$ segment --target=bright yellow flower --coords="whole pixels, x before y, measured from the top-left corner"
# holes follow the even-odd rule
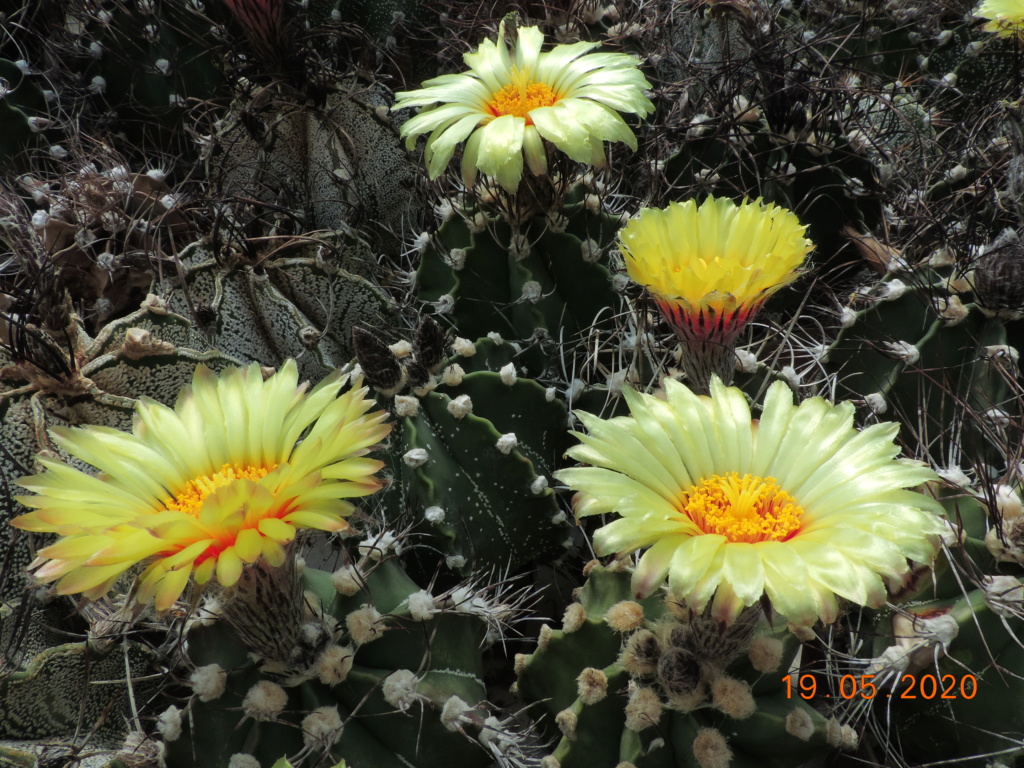
[[[284,562],[286,545],[302,527],[335,532],[345,530],[353,505],[342,499],[370,495],[382,485],[374,475],[384,463],[362,457],[391,431],[383,411],[367,413],[373,404],[363,387],[338,394],[348,378],[336,372],[307,393],[305,384],[299,386],[296,364],[290,360],[264,382],[259,366],[225,371],[219,378],[203,365],[196,369],[192,385],[181,392],[173,409],[144,398],[138,403],[132,434],[98,426],[50,430],[55,441],[64,451],[100,470],[95,476],[52,458],[40,458],[46,471],[17,481],[35,495],[18,498],[34,511],[11,520],[15,527],[30,531],[61,534],[57,542],[40,550],[32,566],[40,582],[57,582],[58,594],[83,593],[87,599],[99,599],[127,569],[145,560],[150,564],[139,576],[137,599],[165,610],[179,598],[193,572],[200,584],[214,577],[224,586],[236,584],[244,565],[262,558],[275,567]]]
[[[1020,35],[1024,30],[1024,0],[984,0],[976,12],[977,16],[991,20],[982,27],[987,31],[993,32],[1000,36],[1009,36]]]
[[[853,405],[811,398],[794,407],[791,390],[779,381],[768,390],[761,419],[753,422],[744,393],[713,378],[710,397],[695,395],[678,381],[666,380],[665,399],[624,390],[632,415],[605,420],[577,411],[588,431],[567,455],[594,466],[561,470],[554,476],[579,492],[574,499],[577,516],[615,512],[622,517],[597,530],[593,541],[600,556],[646,548],[632,577],[636,596],[650,595],[668,579],[669,591],[699,612],[710,602],[715,619],[731,621],[766,594],[776,610],[796,624],[834,621],[838,614],[837,595],[859,605],[878,607],[888,596],[882,576],[895,579],[908,572],[908,561],[931,562],[944,526],[937,501],[906,489],[937,478],[934,472],[919,462],[895,458],[900,449],[892,442],[899,427],[893,423],[877,424],[858,432],[853,426]]]
[[[666,209],[644,209],[619,232],[628,274],[634,282],[648,287],[666,318],[682,339],[715,340],[729,345],[769,296],[798,277],[798,270],[813,247],[795,213],[759,200],[738,205],[728,199],[709,197],[699,206],[693,201],[670,203]]]
[[[618,112],[646,115],[655,108],[642,92],[651,87],[638,68],[638,59],[622,53],[587,53],[600,44],[581,42],[542,52],[543,34],[537,27],[518,28],[518,41],[513,53],[507,49],[503,21],[498,30],[498,41],[485,40],[476,52],[463,55],[469,72],[444,75],[425,82],[421,90],[397,93],[395,108],[430,107],[401,125],[401,133],[411,150],[418,135],[430,132],[424,152],[430,178],[437,178],[447,166],[458,144],[467,140],[462,159],[462,175],[467,186],[473,185],[478,170],[496,179],[508,192],[516,192],[522,177],[524,160],[534,175],[543,175],[547,169],[546,139],[575,161],[601,167],[605,161],[603,141],[621,141],[636,150],[636,138]]]

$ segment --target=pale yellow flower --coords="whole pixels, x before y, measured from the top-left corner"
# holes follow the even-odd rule
[[[561,470],[554,476],[579,492],[574,499],[577,516],[617,512],[620,517],[596,531],[593,542],[599,556],[647,548],[633,574],[633,590],[639,598],[653,593],[668,579],[669,592],[698,612],[711,603],[714,618],[728,622],[766,595],[776,610],[797,625],[837,619],[839,597],[859,605],[879,607],[888,597],[884,577],[896,579],[909,572],[908,560],[930,563],[945,525],[937,501],[907,489],[937,478],[934,472],[919,462],[897,458],[896,423],[877,424],[860,431],[853,427],[853,406],[812,398],[794,406],[790,389],[780,381],[769,387],[760,421],[753,421],[744,393],[713,378],[710,397],[695,395],[675,380],[666,380],[665,399],[624,390],[632,415],[605,420],[577,411],[588,431],[567,455],[594,466]]]
[[[485,40],[476,52],[463,55],[468,72],[444,75],[425,82],[420,90],[397,93],[395,108],[430,107],[402,124],[401,132],[411,150],[418,135],[430,132],[424,152],[430,179],[437,178],[448,165],[458,145],[466,140],[462,161],[462,175],[467,186],[473,186],[478,171],[493,177],[509,192],[517,191],[525,162],[534,175],[543,175],[547,169],[546,140],[576,161],[599,167],[605,163],[604,141],[621,141],[636,150],[636,137],[618,112],[646,115],[655,108],[643,92],[651,87],[639,69],[637,58],[616,52],[590,53],[599,43],[580,42],[541,52],[543,33],[536,27],[520,28],[514,52],[507,48],[503,21],[496,41]]]
[[[10,521],[17,529],[61,535],[57,542],[40,550],[34,564],[36,578],[45,583],[56,581],[58,594],[82,593],[88,600],[102,597],[125,571],[144,560],[148,565],[138,577],[137,599],[165,610],[179,598],[193,572],[199,584],[214,578],[225,587],[235,585],[244,565],[262,558],[274,567],[284,562],[286,545],[302,527],[334,532],[346,530],[353,505],[343,499],[371,494],[382,484],[374,475],[384,463],[362,457],[391,431],[382,411],[367,413],[373,405],[364,386],[338,395],[348,377],[335,373],[307,393],[299,383],[295,361],[288,361],[265,382],[257,365],[226,371],[218,377],[201,365],[173,409],[147,399],[139,401],[132,434],[98,426],[50,430],[55,442],[65,451],[99,470],[100,475],[91,475],[53,458],[41,457],[44,473],[20,479],[18,484],[37,495],[19,497],[19,501],[35,510]]]
[[[693,200],[670,203],[666,209],[644,209],[619,232],[629,278],[649,289],[666,318],[681,338],[731,342],[771,294],[799,277],[799,268],[813,247],[795,213],[760,200],[738,204],[728,199],[709,196],[699,207]]]
[[[989,20],[983,28],[1000,36],[1019,36],[1024,30],[1024,0],[984,0],[979,7],[975,15]]]

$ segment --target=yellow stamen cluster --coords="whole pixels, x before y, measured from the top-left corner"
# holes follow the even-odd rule
[[[167,509],[179,511],[194,517],[198,517],[206,498],[218,488],[229,484],[238,479],[246,479],[258,481],[267,475],[274,467],[250,466],[236,466],[229,464],[224,464],[219,471],[214,473],[189,480],[184,489],[171,498],[165,500],[164,504]]]
[[[529,125],[528,113],[532,110],[554,105],[558,99],[557,95],[551,87],[541,82],[532,82],[524,86],[516,83],[512,83],[505,86],[495,94],[488,105],[492,113],[496,116],[510,115],[526,118]]]
[[[785,540],[800,529],[802,511],[790,495],[780,489],[775,479],[758,477],[748,474],[741,476],[734,472],[723,476],[714,475],[687,492],[681,508],[705,533],[723,535],[731,542],[755,542]]]

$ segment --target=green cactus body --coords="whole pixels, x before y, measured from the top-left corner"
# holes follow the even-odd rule
[[[0,608],[0,642],[8,672],[0,682],[0,764],[36,767],[46,758],[68,757],[81,749],[81,741],[87,733],[90,746],[81,763],[87,766],[106,766],[125,739],[126,723],[133,718],[131,698],[153,696],[159,684],[147,675],[156,661],[156,653],[144,644],[117,634],[117,623],[106,625],[116,633],[107,637],[95,636],[90,627],[88,639],[74,640],[75,635],[85,636],[84,622],[68,623],[66,605],[61,600],[25,617],[21,604],[5,602]]]
[[[184,283],[168,292],[166,302],[169,311],[195,318],[200,331],[213,345],[240,361],[258,360],[265,364],[279,363],[292,356],[298,360],[302,377],[316,380],[352,359],[351,326],[357,322],[383,323],[393,308],[381,290],[359,274],[351,273],[342,264],[365,270],[367,247],[361,240],[342,236],[308,243],[257,264],[226,265],[198,243],[185,247],[180,257],[184,270]]]
[[[409,598],[422,590],[407,577],[396,558],[387,558],[361,569],[362,588],[346,596],[338,593],[328,573],[307,568],[302,577],[308,600],[316,604],[311,618],[320,617],[335,631],[326,648],[341,646],[352,656],[350,670],[331,678],[322,664],[290,680],[263,671],[249,658],[234,632],[222,622],[192,628],[187,637],[189,662],[198,667],[215,664],[227,673],[226,690],[222,695],[204,702],[196,695],[190,701],[180,737],[168,742],[168,765],[223,766],[230,755],[240,752],[251,754],[267,767],[286,754],[298,766],[304,754],[323,752],[303,747],[302,718],[314,709],[335,707],[344,726],[336,743],[325,745],[335,760],[344,759],[350,766],[404,766],[487,765],[489,753],[457,730],[473,733],[486,716],[481,647],[488,623],[464,608],[430,608],[431,616],[416,615]],[[288,700],[274,716],[259,720],[244,716],[247,693],[260,681],[282,683]],[[369,606],[376,610],[377,628],[367,637],[349,618]],[[449,724],[460,721],[458,730],[443,724],[442,713],[454,696],[466,703],[462,721],[444,713]],[[388,681],[406,677],[406,687],[393,694]]]
[[[537,218],[515,229],[475,208],[454,215],[433,234],[420,261],[416,282],[420,299],[435,304],[435,312],[451,321],[462,335],[472,340],[493,333],[526,343],[547,338],[557,343],[575,345],[595,331],[612,328],[611,311],[619,302],[613,287],[607,252],[620,221],[615,215],[590,213],[576,191],[577,202],[570,201],[561,212],[547,219]],[[544,372],[548,363],[539,346],[523,354],[522,362],[533,376]]]
[[[551,468],[566,446],[566,408],[535,381],[515,376],[515,363],[506,363],[500,372],[485,370],[454,374],[453,367],[481,365],[484,360],[499,361],[512,354],[511,344],[482,339],[476,343],[474,357],[455,357],[446,369],[449,383],[395,407],[414,411],[401,419],[391,438],[396,477],[401,477],[399,518],[415,524],[424,517],[450,567],[461,573],[515,570],[540,557],[558,552],[571,531],[546,482]]]
[[[684,607],[667,608],[665,596],[658,594],[633,603],[629,570],[594,565],[576,603],[567,609],[561,630],[543,629],[536,652],[516,658],[519,697],[545,712],[548,731],[557,741],[551,754],[561,768],[589,765],[612,768],[622,762],[652,768],[698,764],[694,753],[703,751],[698,735],[709,728],[726,740],[736,766],[764,763],[781,767],[828,753],[835,747],[826,741],[827,719],[784,685],[784,678],[800,644],[786,630],[769,631],[756,642],[773,643],[774,669],[757,671],[748,655],[753,624],[732,634],[702,623],[700,617],[683,618]],[[600,679],[605,695],[595,695],[588,679]],[[724,682],[725,693],[719,694],[715,687]],[[729,687],[740,692],[730,699]]]
[[[208,175],[225,195],[250,198],[288,210],[300,218],[302,231],[363,227],[365,236],[386,247],[396,246],[400,233],[420,216],[412,206],[414,169],[398,138],[398,132],[387,111],[392,95],[380,85],[362,83],[350,78],[342,81],[327,95],[323,107],[264,94],[263,105],[240,101],[224,118],[206,157]]]
[[[843,327],[827,352],[827,365],[840,375],[842,392],[858,395],[878,415],[889,413],[905,417],[921,412],[937,430],[946,430],[957,421],[956,410],[966,404],[979,414],[1014,413],[1015,406],[1005,378],[998,373],[998,350],[1005,348],[1007,339],[1004,323],[998,318],[986,318],[974,304],[963,304],[957,295],[947,291],[951,276],[944,277],[926,268],[882,280],[865,293],[854,294],[851,301],[857,309],[843,309]],[[998,458],[980,423],[967,421],[957,437],[962,450],[997,467]],[[937,386],[954,397],[922,397],[922,376],[927,376],[925,387]]]

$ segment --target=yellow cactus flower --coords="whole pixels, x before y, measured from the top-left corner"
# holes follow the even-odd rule
[[[91,475],[54,458],[42,457],[43,473],[19,479],[19,485],[36,494],[18,500],[35,511],[16,517],[10,524],[23,530],[61,535],[55,543],[41,549],[31,565],[39,582],[57,582],[57,592],[98,599],[131,567],[146,560],[148,565],[138,577],[138,602],[154,600],[159,611],[169,608],[180,596],[193,573],[200,584],[214,577],[223,587],[236,584],[244,566],[262,558],[273,567],[284,563],[284,547],[302,527],[335,532],[345,530],[353,505],[342,499],[370,495],[382,485],[374,475],[384,463],[363,456],[391,430],[383,411],[368,413],[373,404],[362,386],[338,395],[348,377],[336,372],[307,393],[305,384],[299,385],[296,364],[290,360],[264,382],[259,366],[228,370],[218,377],[204,366],[197,367],[192,384],[181,392],[173,409],[144,398],[137,405],[132,434],[101,426],[50,430],[55,443],[67,453],[95,467],[101,474]]]
[[[999,36],[1020,36],[1024,31],[1024,0],[984,0],[976,12],[976,16],[990,20],[982,27],[987,31],[995,33]]]
[[[576,161],[599,167],[605,163],[604,141],[621,141],[636,150],[636,138],[618,112],[646,115],[655,108],[643,92],[651,87],[638,68],[639,60],[622,52],[588,53],[600,43],[580,42],[541,52],[543,33],[536,27],[519,28],[516,48],[510,52],[505,42],[504,21],[498,31],[497,41],[485,40],[476,52],[463,55],[468,72],[443,75],[425,82],[420,90],[397,93],[394,108],[430,107],[402,124],[401,133],[411,150],[418,135],[430,132],[424,152],[430,179],[437,178],[450,162],[457,145],[466,140],[462,161],[462,175],[467,186],[473,186],[478,171],[493,177],[508,193],[517,191],[525,163],[534,175],[543,175],[547,169],[546,140]]]
[[[769,388],[760,420],[753,421],[744,393],[714,378],[710,396],[697,396],[678,381],[666,380],[665,399],[624,389],[632,416],[606,420],[577,411],[588,431],[567,455],[593,466],[558,470],[555,477],[578,491],[573,501],[578,516],[611,513],[621,516],[594,533],[597,554],[625,553],[647,547],[632,577],[637,597],[650,595],[668,579],[668,590],[698,613],[710,604],[713,618],[730,623],[765,594],[776,610],[797,625],[837,619],[838,596],[859,605],[877,607],[887,599],[885,578],[898,579],[909,571],[908,560],[930,563],[945,527],[938,502],[909,488],[937,479],[934,471],[919,462],[897,458],[896,424],[882,422],[859,431],[853,425],[853,405],[811,398],[795,406],[790,388],[778,381]]]
[[[794,280],[813,244],[804,234],[805,228],[791,211],[758,200],[738,205],[726,198],[709,197],[699,206],[693,201],[670,203],[666,209],[644,209],[619,232],[628,274],[633,281],[648,288],[680,338],[731,342],[769,296]]]

